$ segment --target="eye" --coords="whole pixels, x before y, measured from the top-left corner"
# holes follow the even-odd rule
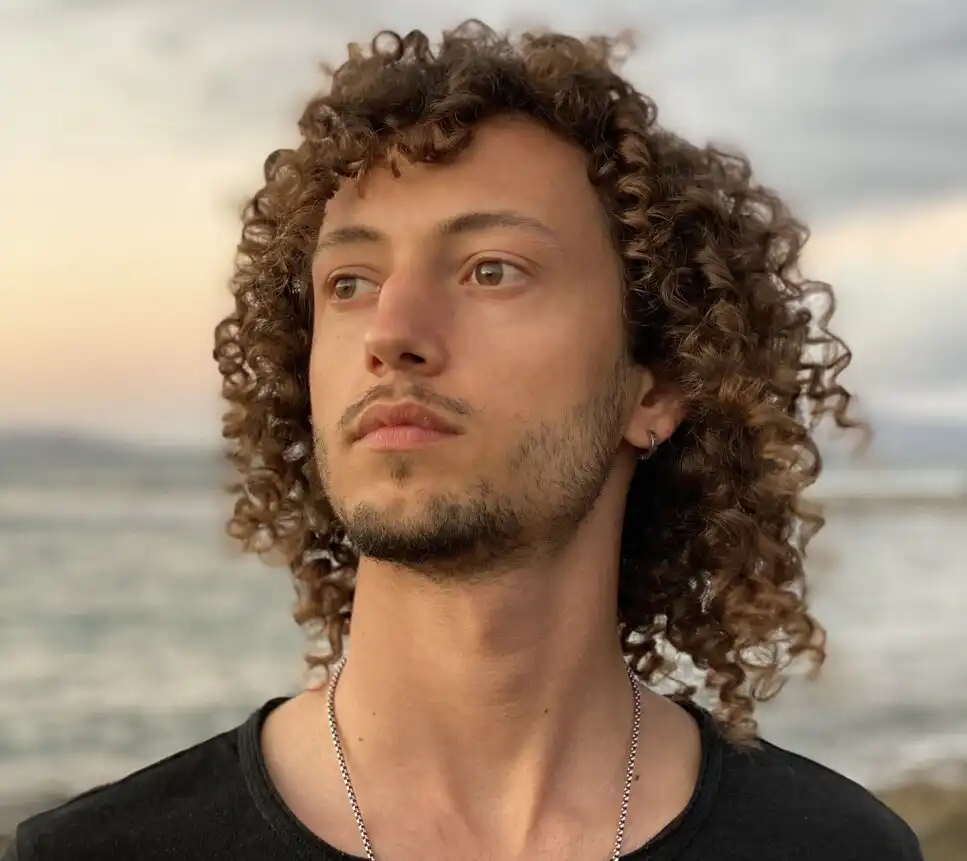
[[[366,288],[379,289],[376,284],[368,279],[354,275],[340,275],[330,279],[329,288],[330,294],[335,300],[344,301],[354,298],[357,292]]]
[[[485,260],[477,263],[473,268],[471,275],[471,280],[481,286],[499,286],[514,282],[526,276],[522,269],[512,264],[498,260]]]

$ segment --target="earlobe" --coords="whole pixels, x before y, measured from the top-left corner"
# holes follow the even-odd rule
[[[657,447],[670,438],[684,418],[686,412],[684,400],[677,386],[665,383],[649,368],[639,368],[641,376],[637,392],[638,396],[626,435],[627,441],[641,452],[638,458],[646,460]]]

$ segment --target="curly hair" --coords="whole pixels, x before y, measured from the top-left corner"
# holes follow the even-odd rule
[[[237,498],[227,531],[246,549],[289,566],[296,585],[295,621],[326,649],[306,652],[307,667],[327,669],[341,655],[350,624],[357,560],[313,466],[308,374],[313,302],[306,272],[327,201],[341,183],[379,164],[450,161],[468,146],[480,122],[507,115],[525,116],[586,152],[588,175],[609,218],[615,249],[623,262],[628,348],[635,362],[654,368],[680,387],[688,415],[655,457],[638,464],[628,494],[620,552],[618,629],[626,655],[646,683],[677,682],[677,697],[693,697],[698,690],[676,679],[677,656],[690,658],[725,732],[736,742],[755,740],[754,706],[779,692],[791,660],[805,655],[817,670],[825,658],[825,632],[806,607],[805,546],[824,523],[819,510],[801,497],[822,469],[813,431],[826,416],[842,429],[864,426],[849,414],[851,395],[837,379],[851,361],[847,346],[828,329],[835,302],[830,286],[801,277],[797,262],[808,234],[775,193],[756,184],[744,156],[692,145],[658,125],[655,104],[618,74],[620,41],[549,34],[501,35],[474,20],[445,34],[435,49],[423,32],[377,34],[368,49],[353,44],[346,63],[329,71],[329,90],[311,100],[300,119],[301,143],[267,157],[263,186],[246,205],[232,288],[235,310],[216,327],[215,352],[228,405],[223,428],[230,461],[241,477],[231,488]]]

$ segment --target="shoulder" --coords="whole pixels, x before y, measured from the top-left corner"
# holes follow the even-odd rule
[[[139,858],[148,861],[155,859],[194,856],[178,847],[197,843],[191,832],[200,823],[225,822],[225,812],[237,804],[245,789],[239,761],[238,730],[232,730],[163,759],[116,782],[94,788],[53,809],[26,820],[18,826],[11,857],[23,861],[85,861]]]
[[[775,845],[798,849],[797,857],[812,859],[829,858],[887,861],[923,861],[919,843],[912,829],[895,813],[863,786],[819,763],[765,741],[760,741],[758,746],[749,748],[727,747],[723,757],[720,792],[716,806],[721,813],[745,823],[745,827]]]

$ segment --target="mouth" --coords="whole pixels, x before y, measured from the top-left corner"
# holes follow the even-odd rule
[[[424,448],[457,435],[453,433],[414,425],[391,425],[378,427],[367,434],[359,441],[372,451],[406,451]]]
[[[375,451],[398,451],[413,450],[435,444],[463,433],[462,429],[437,413],[412,402],[392,405],[376,405],[363,413],[354,434],[356,441]]]

